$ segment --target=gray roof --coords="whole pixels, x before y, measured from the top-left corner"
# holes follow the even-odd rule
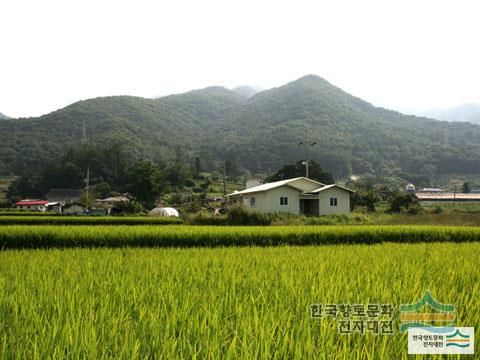
[[[354,191],[342,186],[336,184],[326,185],[305,177],[299,177],[295,178],[268,183],[257,186],[240,191],[237,191],[226,196],[242,195],[246,194],[266,191],[283,186],[290,186],[299,190],[303,193],[308,194],[317,194],[325,190],[335,187],[349,192],[354,193]],[[319,187],[313,190],[306,192],[304,192],[293,184],[297,180],[301,180],[299,179],[303,179],[319,185]]]
[[[226,195],[229,196],[242,195],[244,194],[260,192],[266,191],[286,185],[291,187],[296,188],[292,183],[295,181],[302,179],[318,184],[320,186],[324,186],[324,184],[318,182],[311,179],[309,179],[305,177],[298,177],[296,178],[288,179],[264,184],[246,189],[241,191],[237,191],[231,194]]]
[[[332,185],[327,185],[317,189],[307,192],[310,193],[315,194],[323,191],[328,189],[336,187],[337,188],[342,189],[349,192],[354,193],[354,191],[345,187],[335,184],[330,184]]]

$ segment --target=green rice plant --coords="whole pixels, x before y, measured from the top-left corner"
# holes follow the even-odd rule
[[[107,216],[103,217],[87,216],[17,216],[0,216],[0,225],[171,225],[183,223],[182,219],[175,217],[119,217]]]
[[[480,292],[479,243],[447,243],[390,244],[331,246],[165,249],[72,249],[0,251],[0,359],[84,358],[99,359],[238,359],[411,359],[407,354],[407,334],[399,332],[398,311],[400,304],[416,303],[427,288],[438,301],[456,306],[456,326],[479,326]],[[309,309],[311,303],[342,303],[351,304],[392,303],[395,309],[394,335],[353,334],[339,335],[337,322],[334,318],[311,319]],[[475,344],[479,344],[480,338],[476,330]]]
[[[8,211],[6,210],[0,210],[0,217],[7,216],[5,217],[18,216],[34,216],[45,217],[60,216],[60,214],[52,212],[27,211],[23,210],[8,209]]]
[[[373,244],[385,242],[413,243],[450,242],[480,242],[480,228],[474,227],[409,226],[372,226],[368,225],[352,226],[247,226],[188,226],[184,225],[144,226],[105,226],[101,225],[89,226],[40,226],[11,225],[0,227],[0,248],[40,248],[63,247],[196,247],[241,246],[317,245],[338,244]]]

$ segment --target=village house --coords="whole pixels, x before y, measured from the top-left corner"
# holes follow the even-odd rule
[[[262,179],[258,177],[255,176],[251,176],[247,178],[246,183],[246,189],[247,189],[264,184],[265,184],[265,181]]]
[[[334,214],[344,214],[350,212],[350,197],[353,191],[337,184],[326,185],[304,177],[299,177],[280,181],[258,185],[227,195],[230,198],[241,202],[245,207],[262,212],[286,212],[294,214],[299,214],[315,216]]]
[[[78,203],[69,203],[63,207],[63,211],[62,211],[64,215],[82,215],[86,213],[86,207]]]
[[[47,210],[47,211],[51,212],[60,213],[58,214],[62,213],[62,203],[58,202],[49,202],[46,204]]]
[[[36,200],[26,199],[20,201],[15,204],[16,208],[17,208],[28,211],[38,211],[43,212],[47,211],[47,205],[50,201]]]

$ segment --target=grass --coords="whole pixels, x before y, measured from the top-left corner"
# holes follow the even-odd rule
[[[480,292],[479,243],[459,244],[389,244],[343,246],[252,248],[141,249],[85,249],[0,251],[0,358],[94,358],[135,359],[139,358],[298,359],[407,359],[407,335],[399,333],[398,310],[399,304],[416,302],[427,288],[440,302],[457,304],[457,326],[479,326]],[[345,336],[338,334],[336,321],[330,319],[312,320],[309,314],[310,303],[393,303],[396,312],[394,336],[354,335]],[[480,341],[477,330],[475,343]]]
[[[385,242],[413,243],[424,242],[469,242],[480,241],[480,228],[476,227],[405,226],[371,226],[367,225],[357,226],[279,226],[273,227],[251,226],[187,226],[183,225],[145,226],[104,226],[100,225],[90,226],[39,226],[13,225],[0,227],[0,248],[10,249],[33,248],[90,247],[207,247],[242,246],[320,245],[335,244],[373,244]]]

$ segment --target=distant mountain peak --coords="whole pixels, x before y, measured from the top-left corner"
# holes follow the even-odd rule
[[[0,119],[10,119],[10,117],[5,115],[2,113],[0,113]]]
[[[451,121],[470,122],[476,124],[480,124],[480,104],[471,102],[448,109],[436,109],[423,112],[419,114],[426,116],[439,120],[447,121]]]
[[[247,85],[243,85],[241,86],[237,86],[231,90],[241,95],[243,95],[249,98],[252,97],[259,92],[263,91],[262,90],[261,88]]]
[[[333,85],[323,78],[317,75],[313,74],[308,74],[301,77],[294,81],[292,82],[294,83],[298,82],[300,83],[304,82],[313,83],[323,84],[333,86],[335,85]]]

